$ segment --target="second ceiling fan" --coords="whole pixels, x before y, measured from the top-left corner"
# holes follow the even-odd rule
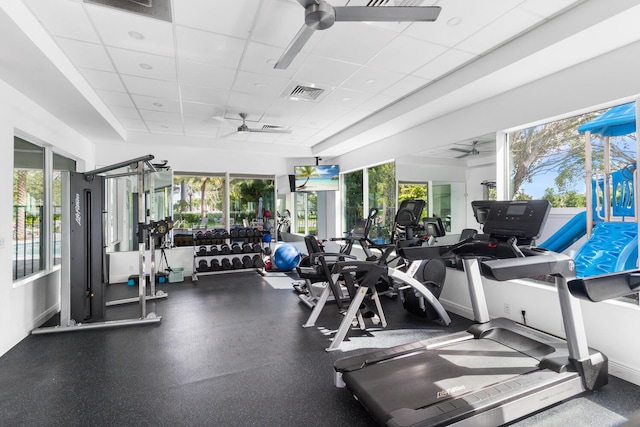
[[[286,69],[316,30],[323,30],[331,27],[336,21],[371,22],[435,21],[440,13],[441,8],[437,6],[378,6],[379,3],[385,3],[387,1],[371,0],[367,6],[353,6],[333,7],[324,0],[297,0],[305,9],[305,22],[274,67],[278,69]]]

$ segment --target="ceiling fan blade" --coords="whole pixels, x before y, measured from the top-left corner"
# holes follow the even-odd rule
[[[473,151],[464,149],[458,148],[453,147],[449,149],[451,150],[465,153],[467,154],[469,154]]]
[[[273,68],[278,69],[286,69],[290,64],[303,47],[311,37],[315,31],[309,27],[305,23],[298,32],[294,38]]]
[[[342,21],[389,22],[400,21],[435,21],[440,13],[441,8],[437,6],[383,6],[379,7],[357,6],[345,6],[341,7],[334,7],[335,11],[335,21]]]
[[[289,129],[267,128],[269,129],[257,129],[251,128],[250,131],[252,133],[256,132],[257,133],[277,133],[288,134],[293,132]]]

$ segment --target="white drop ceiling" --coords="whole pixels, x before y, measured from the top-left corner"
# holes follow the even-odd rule
[[[19,90],[30,91],[53,113],[100,144],[115,140],[141,140],[147,135],[170,135],[177,144],[241,144],[291,157],[327,155],[334,157],[434,118],[434,110],[451,111],[587,59],[590,54],[580,48],[595,37],[587,29],[555,39],[549,34],[549,50],[558,43],[574,42],[574,50],[558,64],[539,49],[524,58],[501,64],[481,81],[461,87],[452,87],[436,99],[420,101],[421,90],[452,75],[519,37],[573,11],[584,0],[413,0],[409,5],[440,6],[442,10],[437,22],[395,23],[339,22],[325,31],[317,31],[286,70],[275,70],[275,63],[304,22],[304,10],[296,0],[171,0],[172,22],[78,0],[8,0],[2,3],[2,23],[10,22],[25,33],[9,29],[9,25],[1,25],[2,49],[17,49],[14,59],[9,52],[1,58],[0,76]],[[34,51],[24,47],[32,42],[56,67],[41,67],[41,72],[61,71],[80,95],[45,101],[45,87],[36,93],[48,76],[18,75],[27,65],[12,64]],[[281,126],[292,132],[239,134],[235,131],[241,123],[240,113],[248,113],[248,127]],[[286,97],[296,85],[325,89],[315,101],[296,101]],[[423,151],[430,156],[454,158],[462,154],[449,148],[467,145],[480,137]],[[334,6],[365,6],[367,0],[328,0]],[[604,43],[603,49],[640,38],[640,33]],[[29,37],[30,41],[7,42],[6,37]],[[76,109],[56,104],[78,102]],[[639,8],[626,1],[637,16]],[[391,0],[388,5],[404,3]]]

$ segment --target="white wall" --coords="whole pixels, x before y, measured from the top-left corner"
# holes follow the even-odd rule
[[[59,304],[59,289],[60,271],[57,267],[53,271],[39,274],[31,278],[13,282],[13,267],[11,245],[12,240],[13,160],[13,139],[16,134],[33,143],[52,147],[57,153],[75,159],[78,163],[78,169],[93,168],[94,146],[77,133],[9,86],[0,81],[0,166],[0,181],[5,185],[0,185],[0,233],[0,261],[5,267],[0,270],[0,323],[3,327],[0,336],[0,356],[29,334],[32,329],[40,324],[57,311]]]

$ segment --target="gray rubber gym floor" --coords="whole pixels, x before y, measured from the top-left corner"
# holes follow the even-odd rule
[[[332,381],[332,364],[337,358],[373,347],[385,347],[467,328],[469,321],[454,315],[450,327],[437,327],[407,313],[397,300],[381,299],[390,324],[386,329],[365,333],[352,333],[343,346],[345,351],[325,353],[330,337],[326,331],[337,328],[340,321],[335,305],[328,305],[317,324],[325,327],[301,328],[310,311],[298,299],[291,286],[292,279],[281,272],[262,277],[256,273],[232,273],[201,277],[199,281],[160,285],[169,298],[148,303],[148,310],[163,316],[161,324],[46,335],[29,336],[0,359],[0,426],[122,426],[126,425],[187,426],[371,426],[374,422],[347,390],[335,388]],[[615,426],[623,424],[640,406],[640,388],[612,376],[609,384],[598,392],[577,398],[515,423],[519,426]],[[107,315],[110,320],[137,317],[140,309],[135,305],[108,307]],[[107,292],[109,300],[137,295],[137,286],[109,285]]]

